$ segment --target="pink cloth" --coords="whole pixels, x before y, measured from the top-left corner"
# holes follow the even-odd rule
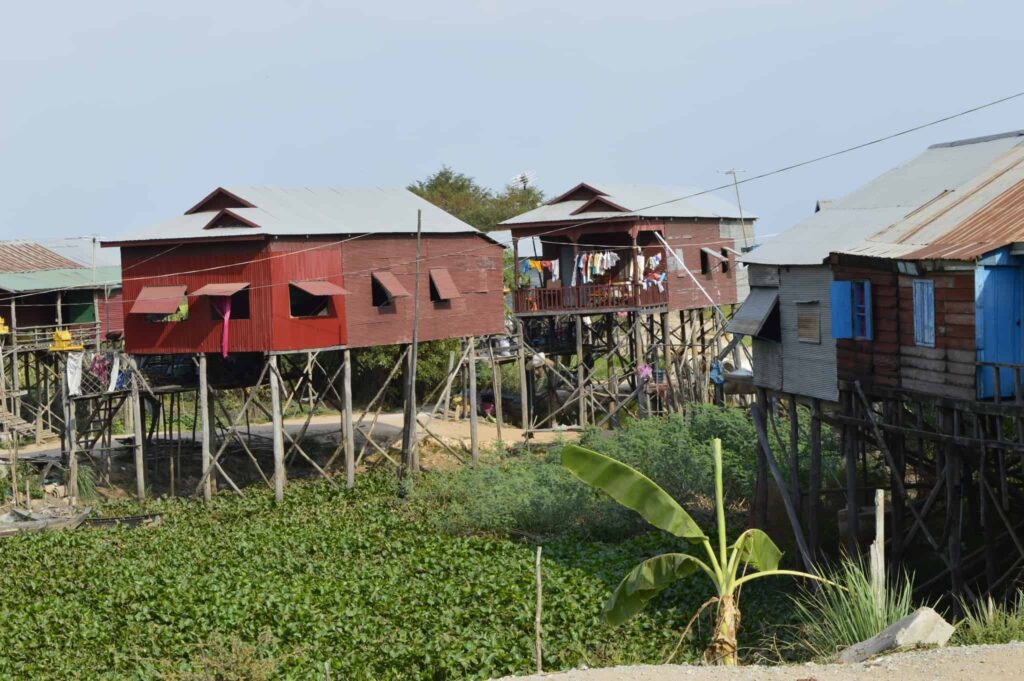
[[[229,326],[231,311],[231,296],[216,296],[211,298],[215,311],[223,318],[222,339],[222,357],[227,357],[228,353],[229,331]]]

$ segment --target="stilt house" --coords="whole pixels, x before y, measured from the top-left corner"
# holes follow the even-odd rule
[[[345,347],[350,348],[407,343],[412,337],[416,282],[417,214],[421,215],[419,282],[419,339],[423,341],[503,332],[502,277],[502,248],[482,233],[404,189],[321,189],[266,187],[217,188],[178,218],[103,245],[121,245],[122,265],[126,273],[124,302],[127,350],[136,354],[275,352]]]
[[[1024,131],[1006,134],[934,145],[915,159],[888,172],[842,199],[827,203],[806,220],[746,256],[752,292],[728,328],[753,337],[754,383],[761,388],[836,402],[843,382],[859,381],[862,385],[968,400],[1020,395],[1020,369],[1024,358]]]

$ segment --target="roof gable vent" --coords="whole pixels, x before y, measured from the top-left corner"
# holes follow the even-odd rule
[[[588,201],[598,196],[605,196],[606,194],[598,189],[586,183],[580,183],[563,194],[555,198],[548,202],[549,205],[560,203],[567,201]]]
[[[203,228],[203,230],[229,228],[257,228],[260,226],[248,220],[246,220],[228,210],[222,210],[215,215]]]

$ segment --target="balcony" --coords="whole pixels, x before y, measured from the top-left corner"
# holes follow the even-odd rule
[[[606,284],[586,284],[572,287],[526,288],[513,291],[513,307],[515,314],[527,315],[572,312],[599,312],[651,307],[662,307],[668,304],[668,290],[661,291],[655,286],[650,286],[646,289],[627,282]]]

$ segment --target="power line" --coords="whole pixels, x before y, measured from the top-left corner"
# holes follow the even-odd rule
[[[1024,96],[1024,90],[958,112],[842,149],[767,171],[739,180],[733,175],[734,181],[678,197],[655,203],[636,209],[627,214],[602,217],[559,226],[532,236],[544,236],[583,226],[635,217],[637,213],[730,188],[735,188],[739,185],[760,180],[869,147],[983,110]],[[161,278],[180,276],[224,269],[271,259],[277,257],[285,257],[323,248],[328,248],[374,234],[360,234],[354,236],[304,249],[277,254],[244,262],[180,272],[160,274]],[[419,263],[434,259],[445,259],[458,255],[486,250],[490,246],[483,246],[419,259]],[[22,297],[72,289],[77,287],[58,287],[49,290],[32,292],[3,298],[7,301]],[[373,272],[373,268],[340,273],[343,276]],[[153,277],[136,277],[120,280],[127,281],[149,279]],[[260,285],[254,289],[288,284],[283,283]],[[415,259],[397,265],[415,264]],[[118,282],[104,282],[113,286]]]

